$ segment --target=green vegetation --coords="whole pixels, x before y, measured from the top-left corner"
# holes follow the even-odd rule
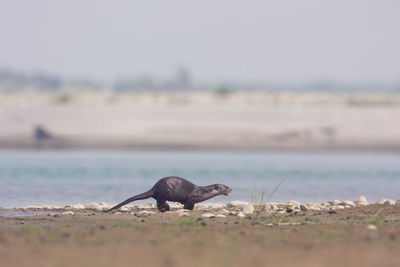
[[[383,227],[383,223],[378,219],[380,218],[373,217],[368,219],[364,222],[367,224],[371,224],[374,225],[379,229]]]
[[[181,226],[193,226],[197,225],[196,219],[195,221],[193,218],[189,218],[180,220],[174,222],[174,225]]]
[[[250,196],[250,200],[253,205],[255,205],[259,206],[264,204],[265,190],[262,190],[260,194],[260,197],[258,197],[258,194],[256,185],[254,185],[254,189]]]

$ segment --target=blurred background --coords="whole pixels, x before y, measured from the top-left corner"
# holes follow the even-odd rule
[[[264,190],[271,200],[325,201],[331,198],[356,198],[360,193],[375,201],[382,197],[397,198],[400,178],[400,34],[398,29],[400,5],[398,1],[224,1],[59,1],[41,0],[37,1],[0,1],[0,207],[52,204],[63,205],[79,202],[103,201],[116,202],[147,189],[159,178],[170,175],[181,175],[198,184],[224,182],[234,189],[229,199],[249,200],[250,195]],[[281,187],[273,197],[270,193],[283,180]]]

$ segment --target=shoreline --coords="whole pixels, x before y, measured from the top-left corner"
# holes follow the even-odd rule
[[[398,255],[400,234],[400,205],[385,205],[371,204],[345,208],[305,211],[298,209],[272,212],[255,206],[253,212],[244,212],[246,206],[225,208],[221,206],[217,209],[186,211],[174,208],[171,212],[162,213],[149,209],[121,212],[111,214],[93,210],[72,211],[53,213],[48,211],[38,215],[22,216],[0,217],[0,259],[3,265],[11,267],[28,266],[70,266],[72,258],[75,266],[132,266],[132,263],[143,266],[207,266],[295,266],[398,266],[400,262]]]

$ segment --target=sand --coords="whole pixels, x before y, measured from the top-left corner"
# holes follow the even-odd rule
[[[225,218],[202,218],[203,211],[192,211],[189,217],[179,217],[175,213],[165,214],[157,213],[143,218],[129,214],[106,214],[89,211],[76,215],[52,215],[10,218],[0,217],[0,266],[183,266],[399,266],[400,260],[397,254],[400,248],[400,206],[369,205],[339,210],[333,213],[327,211],[297,212],[289,214],[270,214],[263,211],[256,212],[243,218],[232,216]],[[374,225],[376,230],[369,230],[367,225]]]
[[[218,94],[211,92],[169,93],[143,93],[117,94],[109,92],[72,92],[59,94],[28,93],[1,93],[0,98],[0,148],[133,148],[249,149],[255,150],[276,149],[301,150],[339,149],[362,150],[400,150],[400,94],[335,94],[313,93],[238,93]],[[53,138],[39,142],[33,139],[33,130],[36,125],[40,125],[50,133]]]

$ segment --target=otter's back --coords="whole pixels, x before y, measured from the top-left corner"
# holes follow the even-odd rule
[[[183,202],[187,199],[188,195],[193,191],[196,185],[187,180],[183,178],[174,176],[169,176],[171,177],[166,177],[161,179],[155,184],[153,188],[154,196],[157,200],[160,195],[166,200],[170,201]]]

